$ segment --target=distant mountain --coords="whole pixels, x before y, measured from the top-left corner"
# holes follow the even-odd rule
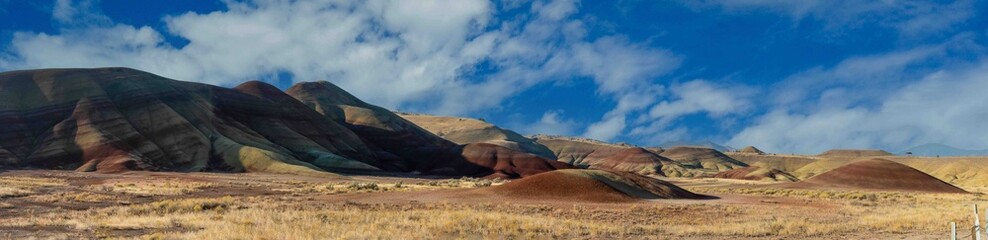
[[[666,142],[657,146],[666,149],[679,146],[693,146],[706,147],[714,149],[722,152],[726,152],[734,150],[733,148],[714,143],[710,141],[672,141]]]
[[[901,152],[901,154],[911,153],[916,156],[981,156],[988,155],[988,150],[974,150],[962,149],[942,144],[930,143],[910,148]]]

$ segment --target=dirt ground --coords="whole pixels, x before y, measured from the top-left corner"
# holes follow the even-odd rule
[[[44,238],[67,239],[118,238],[156,239],[192,239],[215,238],[243,239],[422,238],[555,238],[739,239],[938,239],[947,237],[949,222],[968,223],[971,203],[988,203],[982,194],[939,194],[785,189],[776,184],[724,179],[664,179],[692,191],[717,197],[709,200],[646,200],[628,203],[610,203],[508,198],[479,189],[503,182],[479,179],[440,179],[403,176],[351,176],[348,180],[258,173],[190,173],[134,172],[107,174],[41,170],[0,171],[0,239]]]

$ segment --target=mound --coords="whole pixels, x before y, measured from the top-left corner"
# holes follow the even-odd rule
[[[625,146],[584,139],[544,136],[535,136],[536,141],[552,150],[557,157],[557,160],[582,168],[601,169],[636,173],[645,175],[654,174],[670,176],[691,176],[692,173],[681,166],[676,162],[644,149],[637,147]]]
[[[570,165],[562,162],[547,160],[536,155],[507,148],[498,145],[483,143],[471,143],[460,147],[459,154],[464,164],[460,166],[455,166],[454,169],[460,169],[459,171],[475,172],[489,170],[494,172],[485,175],[492,178],[508,178],[525,177],[543,172],[547,169],[565,169],[574,168]]]
[[[599,170],[574,170],[559,170],[539,174],[482,190],[509,197],[537,199],[554,199],[576,201],[607,202],[614,202],[633,201],[637,199],[702,199],[708,197],[692,193],[673,184],[663,181],[631,173],[615,172]]]
[[[765,168],[754,166],[741,168],[720,172],[711,177],[718,178],[734,179],[747,180],[768,181],[791,182],[799,181],[798,178],[790,174],[780,170],[771,168]]]
[[[748,165],[742,162],[736,160],[714,149],[703,147],[673,147],[662,152],[661,156],[671,159],[680,163],[687,167],[719,171],[729,170],[738,168],[747,167]]]
[[[895,161],[917,169],[955,185],[967,187],[980,187],[988,185],[988,157],[942,157],[938,159],[934,159],[918,157],[899,157],[892,159]]]
[[[953,193],[967,193],[966,191],[920,171],[905,165],[885,159],[868,159],[856,161],[810,178],[800,183],[810,186],[820,186],[859,189],[884,190]]]
[[[747,146],[738,151],[738,152],[742,153],[757,154],[762,155],[766,153],[760,150],[761,149],[756,148],[753,146]]]
[[[366,103],[328,81],[298,83],[285,92],[291,96],[308,106],[328,119],[343,125],[367,141],[368,144],[384,154],[379,154],[384,162],[395,163],[389,166],[405,171],[417,171],[437,174],[456,175],[471,175],[484,176],[494,174],[495,177],[517,177],[556,169],[561,164],[549,163],[553,160],[536,156],[531,157],[523,152],[502,147],[495,148],[489,144],[470,144],[463,146],[442,138],[424,129],[386,109]],[[495,152],[499,154],[475,154],[479,152]]]
[[[895,155],[883,150],[869,149],[832,149],[817,155],[821,157],[845,157],[849,158],[864,157],[872,157],[891,156]]]
[[[401,113],[398,115],[443,138],[458,144],[483,143],[487,143],[497,145],[515,150],[534,154],[547,159],[557,159],[551,150],[529,138],[523,136],[513,131],[501,128],[481,120],[469,118],[440,116],[427,115],[423,114],[407,114]]]

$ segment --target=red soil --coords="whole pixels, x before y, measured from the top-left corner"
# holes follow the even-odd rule
[[[626,202],[635,201],[634,198],[615,189],[593,178],[576,175],[562,173],[554,171],[517,180],[499,186],[491,187],[485,190],[498,194],[510,197],[523,198],[534,198],[550,200],[563,200],[597,202]]]
[[[966,191],[911,167],[885,159],[869,159],[856,161],[824,173],[817,175],[795,185],[805,187],[817,187],[817,186],[880,190],[911,191],[947,193],[967,193]]]
[[[700,199],[708,197],[689,192],[670,183],[655,179],[631,173],[621,172],[577,170],[559,170],[535,175],[510,182],[502,185],[479,190],[486,192],[513,198],[530,199],[579,201],[594,202],[627,202],[642,199],[676,199],[681,198]]]

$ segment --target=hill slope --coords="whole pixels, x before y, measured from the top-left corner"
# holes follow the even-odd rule
[[[464,174],[469,175],[488,175],[500,177],[519,177],[559,168],[569,168],[569,165],[524,152],[510,149],[502,146],[484,143],[472,143],[460,145],[440,137],[428,131],[386,109],[363,102],[330,82],[328,81],[299,83],[289,88],[286,92],[328,119],[343,125],[360,136],[377,149],[387,154],[379,154],[390,162],[399,163],[395,167],[407,171],[417,171],[450,175]]]
[[[513,131],[499,127],[481,120],[476,119],[459,117],[437,116],[421,114],[402,114],[400,116],[429,131],[441,137],[458,144],[483,143],[488,143],[534,154],[547,159],[557,159],[551,150],[532,139],[523,136]]]
[[[172,80],[136,70],[121,68],[98,69],[52,69],[9,72],[0,74],[0,121],[6,125],[0,131],[0,146],[10,152],[4,161],[12,166],[101,171],[117,171],[129,169],[183,171],[254,171],[277,172],[321,172],[320,163],[329,158],[338,160],[339,165],[328,164],[322,167],[365,166],[361,161],[371,162],[374,157],[360,139],[340,125],[327,121],[303,108],[291,108],[260,95],[252,95],[239,90]]]
[[[354,104],[347,108],[314,108],[272,86],[261,82],[248,82],[231,89],[196,83],[177,81],[132,69],[120,68],[95,69],[43,69],[0,73],[0,165],[10,168],[39,168],[110,172],[129,170],[175,171],[245,171],[329,175],[326,171],[346,170],[375,171],[414,171],[443,173],[451,175],[491,175],[516,177],[568,166],[529,155],[486,145],[467,148],[434,136],[383,109],[367,104],[339,89],[328,95],[317,95],[325,102]],[[475,149],[494,149],[496,156],[482,155],[478,158],[468,158]]]
[[[941,180],[903,164],[884,159],[875,158],[855,161],[827,172],[815,176],[803,181],[800,185],[815,187],[819,186],[858,189],[909,191],[955,193],[965,193],[967,192]]]
[[[674,147],[665,150],[660,155],[678,162],[688,167],[696,168],[714,171],[722,171],[745,167],[749,166],[745,163],[734,159],[714,149],[703,147]]]
[[[558,161],[565,162],[578,167],[631,172],[645,175],[654,174],[669,176],[694,176],[696,172],[685,168],[678,163],[648,150],[638,147],[607,143],[589,139],[539,135],[533,136],[536,141],[552,150]]]
[[[695,194],[670,183],[656,179],[630,173],[599,170],[572,170],[561,170],[543,173],[502,185],[480,190],[506,196],[520,198],[531,198],[543,200],[548,199],[557,199],[599,202],[615,202],[632,201],[640,199],[702,199],[710,197]]]

